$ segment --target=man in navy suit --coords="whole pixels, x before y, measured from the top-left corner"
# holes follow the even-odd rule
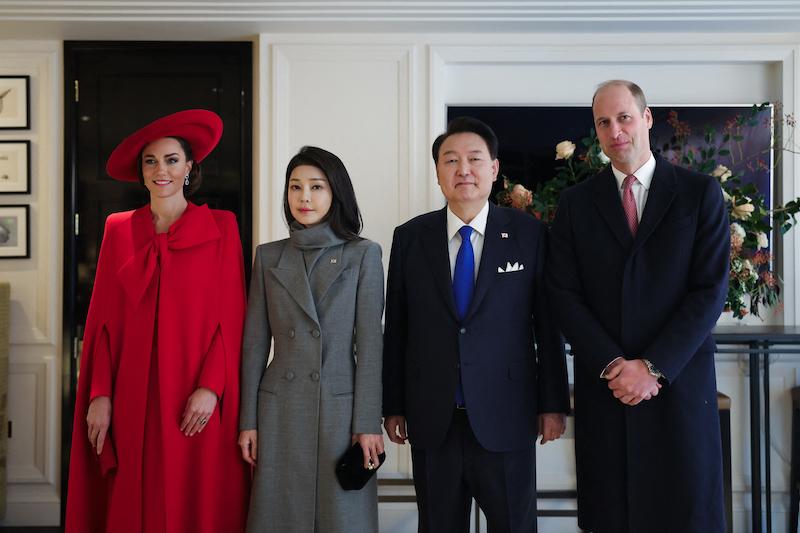
[[[552,324],[543,282],[547,240],[546,227],[527,214],[487,202],[499,170],[497,138],[491,128],[474,118],[455,118],[433,144],[432,153],[441,189],[447,201],[446,208],[416,217],[395,229],[389,265],[384,348],[384,425],[391,440],[401,445],[407,438],[411,443],[420,532],[453,533],[468,532],[471,497],[475,498],[487,517],[490,532],[528,532],[536,531],[535,439],[541,433],[542,443],[559,438],[563,432],[569,403],[563,340]]]
[[[631,81],[611,80],[598,86],[592,106],[599,144],[612,163],[600,173],[563,192],[552,228],[548,272],[551,300],[574,357],[576,447],[579,527],[597,533],[715,533],[724,531],[722,467],[714,361],[715,343],[710,333],[723,308],[728,275],[729,229],[721,187],[714,178],[678,167],[651,153],[648,134],[654,120],[641,89]]]

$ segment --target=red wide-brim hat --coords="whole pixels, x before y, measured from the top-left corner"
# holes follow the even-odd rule
[[[147,144],[164,137],[180,137],[186,140],[192,148],[193,156],[193,161],[199,163],[211,152],[220,140],[223,129],[222,119],[214,112],[201,109],[192,109],[174,113],[158,119],[143,127],[127,137],[114,149],[109,158],[106,167],[107,173],[113,178],[123,181],[138,181],[139,173],[137,166],[137,158]]]

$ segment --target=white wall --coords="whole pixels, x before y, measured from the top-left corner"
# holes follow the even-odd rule
[[[60,42],[0,41],[0,75],[30,75],[31,125],[30,130],[0,130],[1,140],[31,140],[32,194],[22,195],[0,195],[0,204],[30,204],[31,258],[27,259],[6,259],[0,262],[0,279],[11,283],[11,315],[8,416],[13,429],[8,448],[8,491],[6,516],[0,525],[18,524],[35,525],[58,524],[60,509],[60,437],[61,387],[62,229],[63,196],[61,63]]]

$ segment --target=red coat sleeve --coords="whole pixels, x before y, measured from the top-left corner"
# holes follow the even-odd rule
[[[225,387],[226,374],[225,353],[219,327],[214,334],[210,346],[203,363],[199,380],[198,387],[203,387],[211,390],[217,395],[218,399],[222,397]]]
[[[93,370],[89,379],[91,380],[89,399],[90,402],[96,398],[104,396],[112,397],[112,381],[111,358],[107,328],[102,327],[96,337],[95,342],[95,348],[93,351]]]
[[[112,381],[110,345],[106,327],[110,302],[117,301],[119,288],[115,275],[116,247],[114,231],[115,215],[111,215],[106,222],[84,334],[84,341],[80,361],[80,370],[73,421],[72,442],[69,469],[69,487],[67,495],[66,532],[92,533],[104,531],[106,502],[108,487],[105,472],[115,464],[113,444],[109,435],[102,457],[98,457],[87,437],[86,415],[91,398],[105,394],[112,395]]]
[[[246,304],[243,256],[240,237],[236,220],[231,212],[219,212],[221,216],[221,223],[223,238],[220,261],[220,278],[219,296],[220,326],[212,341],[210,350],[201,373],[201,379],[205,379],[209,389],[216,391],[219,397],[224,391],[226,399],[222,408],[224,418],[232,417],[233,426],[238,428],[238,420],[240,397],[240,382],[241,346]]]

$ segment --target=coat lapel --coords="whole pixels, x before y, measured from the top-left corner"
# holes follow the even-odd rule
[[[661,158],[656,158],[656,168],[647,197],[644,211],[638,229],[632,253],[641,248],[658,225],[669,208],[675,197],[676,179],[674,171],[671,165]]]
[[[277,267],[270,267],[270,271],[305,313],[319,325],[319,322],[311,290],[305,270],[305,266],[301,251],[287,241]]]
[[[593,199],[601,215],[612,232],[623,247],[628,248],[632,244],[633,238],[627,224],[616,179],[611,170],[611,166],[609,165],[594,178],[593,190],[594,189]]]
[[[313,272],[313,285],[312,289],[315,300],[318,304],[323,301],[331,286],[344,272],[343,257],[344,244],[325,250],[318,259]]]
[[[446,305],[455,318],[459,318],[455,305],[450,268],[450,260],[448,248],[446,206],[437,213],[429,227],[429,231],[423,232],[419,237],[428,260],[434,279],[434,283],[437,287]]]
[[[490,202],[483,243],[478,274],[475,289],[466,319],[470,317],[480,305],[497,276],[497,267],[506,263],[510,258],[504,255],[505,251],[501,241],[500,233],[509,223],[509,216]]]

